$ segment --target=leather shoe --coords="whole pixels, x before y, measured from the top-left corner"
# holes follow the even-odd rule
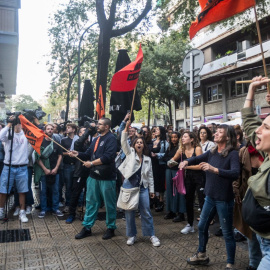
[[[92,228],[88,229],[85,227],[83,227],[83,228],[80,233],[79,232],[76,236],[75,234],[75,239],[82,239],[86,237],[91,236],[92,232],[91,234],[91,229]]]
[[[114,229],[107,229],[105,233],[102,238],[103,240],[107,240],[113,238],[111,237],[115,236],[114,231]]]
[[[185,218],[184,213],[180,213],[177,215],[178,216],[174,218],[173,221],[174,222],[180,222],[185,221]]]
[[[164,217],[164,219],[172,219],[176,217],[176,214],[172,212],[167,213]]]

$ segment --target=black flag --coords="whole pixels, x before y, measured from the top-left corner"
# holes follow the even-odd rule
[[[80,118],[86,115],[92,118],[93,118],[94,114],[94,104],[95,96],[94,98],[93,88],[91,84],[90,80],[85,80],[83,92],[82,98],[80,106],[79,114],[79,118]]]
[[[112,124],[112,128],[118,125],[119,126],[123,120],[129,109],[130,112],[133,96],[134,91],[124,92],[120,92],[112,91],[111,94],[110,104],[110,108],[109,112],[112,116],[111,118]],[[119,52],[116,65],[115,73],[130,63],[131,61],[127,53],[127,50],[123,49],[122,49],[117,52]],[[136,91],[133,110],[134,110],[138,111],[142,109],[141,104],[140,98],[137,91]],[[134,121],[134,114],[132,114],[131,120]]]

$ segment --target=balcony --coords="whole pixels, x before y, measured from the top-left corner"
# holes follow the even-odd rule
[[[204,65],[202,71],[201,70],[200,74],[203,80],[211,76],[213,76],[213,74],[217,75],[217,74],[247,65],[258,62],[262,59],[261,54],[260,46],[259,44],[240,52],[234,53],[230,55],[225,56],[208,63]],[[265,57],[265,58],[269,58],[270,56],[270,40],[263,42],[263,49]]]

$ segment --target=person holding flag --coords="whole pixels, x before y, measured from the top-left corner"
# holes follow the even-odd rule
[[[15,120],[15,116],[11,116],[9,119],[10,121],[7,126],[2,129],[0,133],[0,141],[5,143],[5,148],[4,167],[1,175],[0,184],[0,219],[3,219],[5,216],[4,209],[4,205],[6,200],[7,194],[9,194],[15,181],[19,197],[20,208],[19,217],[20,222],[28,222],[28,218],[26,217],[25,206],[25,195],[28,191],[28,171],[27,167],[28,163],[28,142],[26,136],[25,136],[20,123],[17,123],[14,127],[14,137],[12,143],[12,138],[10,135],[10,131]],[[12,155],[12,152],[17,153]],[[13,149],[11,149],[11,144],[12,146]]]

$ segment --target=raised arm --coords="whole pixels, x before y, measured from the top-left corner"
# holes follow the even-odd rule
[[[128,141],[128,129],[130,125],[131,122],[129,121],[127,121],[125,128],[122,133],[121,140],[121,146],[126,156],[130,154],[131,152],[131,151]]]

